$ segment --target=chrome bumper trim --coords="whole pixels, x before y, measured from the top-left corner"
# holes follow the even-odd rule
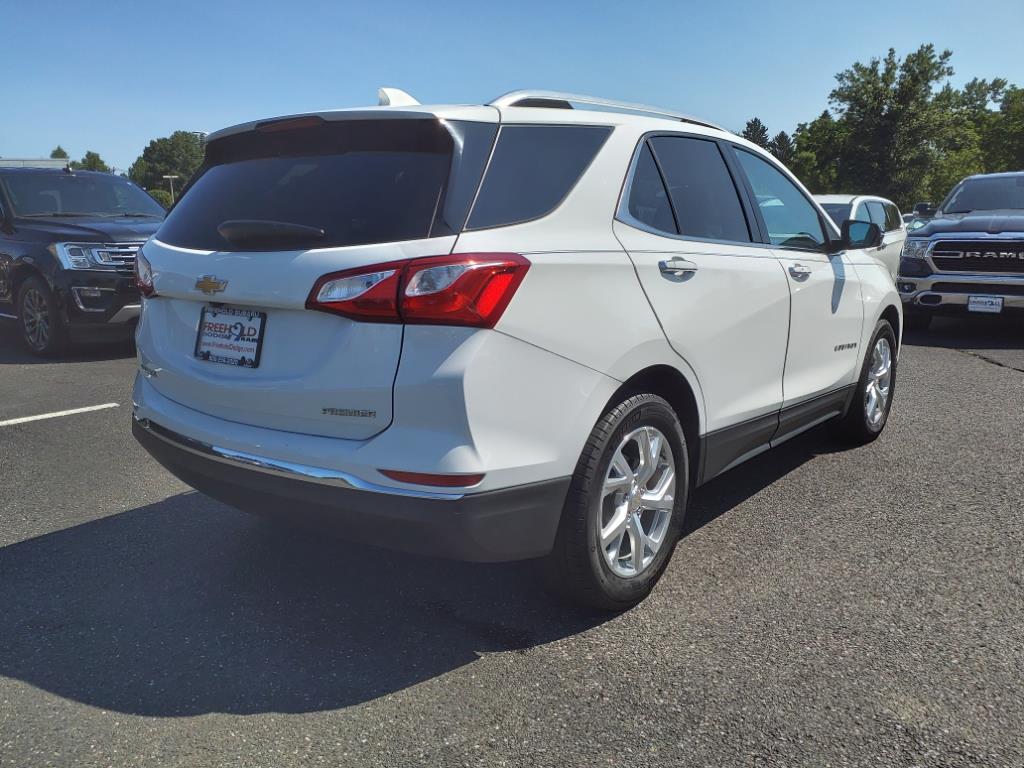
[[[343,488],[406,497],[455,501],[462,498],[466,494],[422,491],[392,488],[371,483],[340,471],[279,460],[209,444],[180,434],[133,414],[135,424],[152,436],[176,448],[211,460],[243,469],[293,480]]]
[[[933,308],[948,306],[967,306],[969,295],[1002,296],[1004,308],[1024,308],[1024,296],[1001,293],[1000,288],[1005,286],[1017,289],[1024,286],[1024,275],[1008,274],[978,274],[943,272],[934,272],[927,276],[921,277],[898,275],[896,284],[905,283],[914,284],[914,290],[910,292],[899,292],[903,304]],[[933,290],[934,285],[944,283],[956,283],[977,286],[977,294],[939,291]],[[937,304],[922,303],[921,298],[929,296],[939,296],[942,301]]]
[[[124,306],[107,321],[109,323],[122,323],[131,321],[137,319],[141,312],[141,304],[133,304]]]

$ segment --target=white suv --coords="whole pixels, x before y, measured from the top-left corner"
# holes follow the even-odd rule
[[[757,146],[711,124],[654,109],[565,94],[519,91],[482,106],[422,106],[400,95],[389,107],[335,111],[251,122],[209,136],[204,166],[137,260],[138,281],[146,299],[138,332],[139,372],[134,391],[134,435],[167,469],[200,491],[242,509],[332,528],[351,540],[481,562],[545,557],[554,584],[579,600],[614,610],[636,603],[650,591],[672,555],[692,488],[806,429],[834,418],[854,441],[869,442],[883,430],[893,397],[902,306],[888,271],[876,258],[880,232],[875,224],[846,221],[839,230],[793,176]]]
[[[814,195],[815,199],[837,224],[849,219],[876,223],[882,231],[882,241],[878,247],[877,258],[887,266],[894,280],[898,273],[900,258],[907,235],[907,230],[903,217],[895,203],[880,197],[863,195],[832,194],[828,195]]]

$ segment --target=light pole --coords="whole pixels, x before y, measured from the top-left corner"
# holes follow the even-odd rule
[[[163,178],[168,180],[170,188],[171,202],[173,204],[175,199],[174,194],[174,180],[180,178],[180,176],[172,174],[170,175],[164,175]]]

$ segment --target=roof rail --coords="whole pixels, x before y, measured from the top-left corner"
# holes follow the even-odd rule
[[[725,131],[722,126],[684,114],[646,105],[618,101],[584,95],[543,90],[515,90],[507,93],[489,102],[489,106],[502,107],[520,106],[535,107],[545,106],[557,108],[571,108],[572,103],[602,107],[612,111],[640,113],[669,118],[693,124]]]

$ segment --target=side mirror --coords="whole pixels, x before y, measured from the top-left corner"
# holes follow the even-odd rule
[[[881,246],[883,239],[883,234],[878,224],[856,220],[846,220],[841,224],[842,244],[843,249],[863,249]]]
[[[915,215],[917,216],[926,218],[934,216],[936,209],[928,202],[920,202],[915,204],[913,210]]]

